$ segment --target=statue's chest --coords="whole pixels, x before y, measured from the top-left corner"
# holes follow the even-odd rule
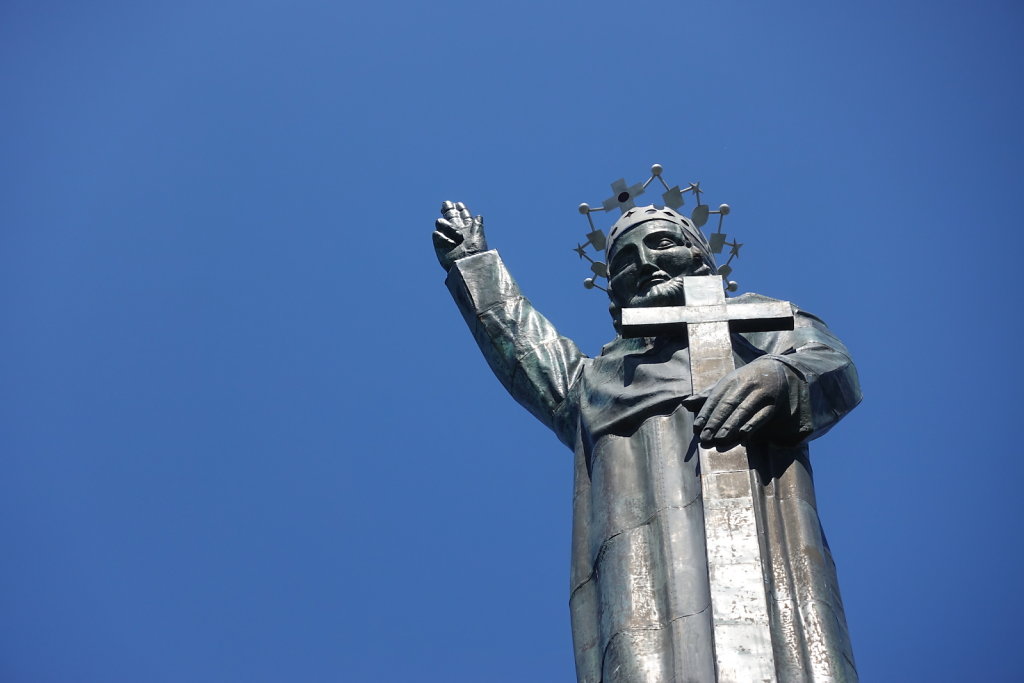
[[[585,440],[592,443],[605,434],[629,435],[646,419],[653,415],[666,415],[675,410],[683,399],[692,393],[688,350],[683,339],[668,339],[637,350],[614,350],[594,359],[586,368],[581,379],[580,404],[580,417]]]

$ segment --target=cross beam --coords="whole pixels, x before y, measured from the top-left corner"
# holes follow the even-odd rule
[[[743,444],[725,450],[700,448],[699,452],[717,678],[720,683],[776,682],[767,594],[766,564],[770,561],[760,547],[754,492],[759,485]],[[710,388],[735,368],[730,333],[794,329],[793,307],[787,302],[727,303],[720,275],[684,277],[685,306],[622,309],[621,329],[624,337],[655,336],[688,333],[690,366],[694,394]]]

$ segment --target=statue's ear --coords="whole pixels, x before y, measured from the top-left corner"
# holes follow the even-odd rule
[[[621,336],[621,307],[612,299],[610,299],[608,309],[613,321],[613,326],[617,335]]]

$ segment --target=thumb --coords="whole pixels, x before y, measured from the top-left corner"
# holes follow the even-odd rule
[[[711,387],[700,392],[693,394],[682,399],[681,402],[683,406],[692,412],[698,412],[707,400],[711,390]]]

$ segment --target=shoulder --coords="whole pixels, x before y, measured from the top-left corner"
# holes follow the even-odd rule
[[[766,296],[762,294],[753,292],[749,292],[738,296],[729,298],[728,301],[738,303],[757,303],[778,302],[782,300]],[[792,302],[786,302],[792,306],[795,316],[808,319],[821,326],[825,326],[825,322],[818,316],[801,308]]]
[[[781,301],[778,299],[769,297],[759,293],[752,292],[748,292],[737,296],[728,298],[726,301],[738,303],[751,303],[772,302]]]
[[[652,338],[643,337],[633,338],[624,338],[620,336],[616,336],[616,338],[603,346],[598,358],[610,358],[635,353],[641,353],[652,346]]]

